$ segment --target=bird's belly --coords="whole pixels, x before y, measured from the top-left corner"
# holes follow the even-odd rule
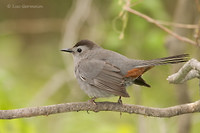
[[[90,97],[94,97],[98,98],[103,97],[109,97],[114,96],[114,95],[107,91],[102,90],[96,87],[85,82],[80,79],[78,79],[78,83],[79,83],[81,89]]]

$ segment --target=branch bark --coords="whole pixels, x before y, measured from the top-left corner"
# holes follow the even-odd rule
[[[122,104],[111,102],[97,102],[96,104],[90,103],[92,102],[66,103],[53,105],[37,107],[33,107],[25,108],[10,110],[0,110],[0,119],[14,119],[18,118],[31,117],[44,115],[47,116],[53,114],[68,112],[89,111],[99,112],[100,111],[110,111],[127,113],[132,114],[138,114],[147,116],[158,117],[171,117],[189,113],[200,112],[200,100],[195,102],[186,104],[179,105],[171,107],[163,108],[158,108],[148,107],[137,105],[126,104]]]
[[[199,78],[200,80],[200,61],[199,63],[196,59],[192,59],[190,60],[176,73],[169,76],[168,76],[167,80],[171,83],[177,84],[182,83],[186,81],[194,78]]]

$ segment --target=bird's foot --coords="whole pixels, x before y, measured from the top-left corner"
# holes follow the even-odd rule
[[[122,104],[121,95],[118,100],[118,103],[121,104]]]
[[[92,97],[89,101],[88,99],[88,102],[93,104],[96,105],[95,98],[96,100],[96,97]]]

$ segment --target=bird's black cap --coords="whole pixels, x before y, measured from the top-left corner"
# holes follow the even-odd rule
[[[97,46],[95,43],[89,40],[83,40],[79,41],[78,43],[76,43],[74,47],[82,46],[86,46],[90,49],[91,49],[95,46]]]

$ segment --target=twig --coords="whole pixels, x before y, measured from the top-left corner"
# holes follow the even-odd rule
[[[11,110],[0,110],[0,119],[14,119],[18,118],[31,117],[44,115],[47,116],[53,114],[68,112],[89,111],[99,112],[100,111],[108,111],[121,112],[125,113],[134,114],[133,113],[147,116],[158,117],[171,117],[189,113],[200,112],[200,100],[192,103],[184,104],[166,108],[156,108],[148,107],[137,105],[126,104],[122,104],[111,102],[98,102],[94,104],[90,102],[68,103],[53,105],[37,107],[24,108]]]
[[[188,80],[195,78],[200,78],[200,61],[199,63],[196,59],[192,59],[190,60],[176,73],[169,76],[168,76],[167,80],[171,83],[177,84],[182,83]]]
[[[169,22],[158,20],[156,20],[158,23],[163,25],[176,27],[180,28],[191,29],[198,29],[199,26],[196,24],[197,25],[189,24],[185,24],[179,23]]]
[[[197,45],[195,41],[191,40],[190,39],[179,35],[167,28],[162,25],[157,21],[144,14],[141,13],[133,9],[132,9],[126,5],[124,8],[124,10],[125,10],[129,12],[134,14],[143,18],[149,22],[154,24],[158,26],[160,28],[166,32],[170,34],[179,40],[185,42],[192,44],[196,46]]]

